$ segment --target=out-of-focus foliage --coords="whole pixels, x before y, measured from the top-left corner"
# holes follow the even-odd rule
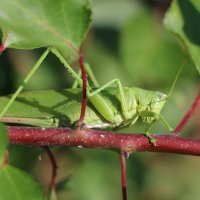
[[[125,24],[122,29],[120,46],[120,50],[122,61],[123,66],[124,66],[133,82],[140,86],[141,84],[151,89],[155,84],[160,83],[161,86],[165,84],[169,83],[169,75],[174,75],[175,76],[185,56],[178,45],[174,37],[163,29],[162,21],[155,21],[156,16],[155,14],[146,9],[144,9],[136,15],[132,16]],[[188,68],[188,73],[190,73],[189,65]]]
[[[174,0],[171,6],[166,15],[165,22],[166,27],[170,30],[178,35],[184,42],[189,53],[195,64],[197,69],[200,74],[200,36],[199,38],[200,32],[200,2],[197,0]]]
[[[198,87],[199,75],[184,48],[174,35],[165,30],[162,22],[164,13],[162,7],[164,1],[156,1],[152,2],[139,0],[93,0],[94,23],[83,46],[85,61],[90,63],[98,80],[102,84],[114,78],[121,78],[123,85],[130,85],[168,93],[171,87],[177,72],[182,62],[186,59],[186,63],[171,96],[162,113],[174,128],[195,98]],[[200,167],[199,158],[156,153],[136,153],[127,159],[128,196],[130,199],[149,200],[163,199],[168,200],[178,199],[183,200],[198,199],[200,195],[198,187],[200,180],[197,175]],[[58,171],[58,182],[69,176],[66,191],[58,190],[58,200],[90,200],[109,199],[121,200],[120,173],[119,156],[115,153],[107,151],[70,148],[61,148],[54,151],[59,166]],[[43,50],[28,51],[11,50],[3,53],[0,59],[0,90],[1,94],[7,94],[13,92],[28,72]],[[27,86],[26,90],[61,88],[70,87],[72,80],[61,64],[54,56],[50,55]],[[12,164],[32,172],[46,188],[50,180],[51,169],[49,160],[43,152],[38,160],[39,150],[35,152],[32,147],[29,152],[27,147],[10,147]],[[200,108],[191,120],[183,133],[190,137],[199,137],[199,122]],[[132,127],[119,132],[144,132],[144,123],[138,123]],[[158,121],[151,131],[162,132],[167,131]],[[72,63],[73,67],[77,67],[77,63]],[[27,157],[26,161],[20,161]]]

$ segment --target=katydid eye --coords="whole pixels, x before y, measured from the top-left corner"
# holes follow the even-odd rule
[[[158,94],[158,99],[161,100],[163,99],[163,94]]]

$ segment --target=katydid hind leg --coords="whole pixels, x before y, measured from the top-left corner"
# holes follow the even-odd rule
[[[124,90],[124,88],[123,88],[121,83],[119,79],[114,79],[110,81],[96,90],[92,92],[90,92],[88,93],[89,99],[93,100],[92,99],[92,97],[93,97],[97,96],[100,92],[108,87],[114,83],[116,84],[119,92],[120,102],[122,108],[122,112],[123,116],[127,119],[129,119],[131,118],[130,114],[131,115],[127,110],[130,110],[127,107],[127,102]],[[96,105],[95,106],[98,110],[98,105]],[[99,112],[101,113],[101,111],[99,108]],[[109,107],[107,106],[109,105],[105,106],[105,107]],[[95,104],[95,102],[92,103]]]
[[[10,107],[17,97],[21,92],[24,88],[26,84],[27,84],[38,69],[41,65],[44,60],[50,51],[51,51],[49,47],[41,56],[35,64],[24,80],[22,84],[23,85],[20,85],[16,91],[12,96],[11,98],[5,106],[3,110],[0,113],[0,117],[3,117],[6,113],[7,111]]]
[[[107,119],[108,121],[113,122],[113,115],[112,111],[109,107],[111,106],[109,105],[107,105],[106,101],[101,97],[97,94],[99,93],[103,90],[108,87],[114,83],[116,83],[117,87],[119,88],[120,102],[122,107],[122,111],[126,119],[127,117],[128,119],[128,112],[126,112],[127,108],[127,105],[125,96],[123,88],[119,79],[114,79],[96,90],[92,92],[90,92],[91,89],[88,85],[88,89],[87,94],[89,99],[101,115]],[[82,85],[82,80],[78,74],[78,73],[75,72],[65,60],[61,54],[55,49],[51,49],[51,52],[56,55],[66,68],[71,74],[78,83],[81,87]],[[96,96],[95,98],[93,97]]]
[[[107,103],[99,94],[101,91],[108,87],[115,82],[119,82],[118,78],[116,81],[116,79],[111,81],[94,91],[90,91],[92,90],[88,84],[88,89],[87,94],[89,99],[94,106],[102,116],[110,122],[114,123],[113,118],[113,113],[111,108],[110,110],[110,105],[107,104]],[[75,79],[75,83],[72,85],[75,87],[78,85],[82,86],[82,80],[79,74],[74,71],[68,64],[62,56],[57,50],[53,49],[52,51],[60,60],[71,74]],[[90,67],[86,65],[87,66],[86,69],[89,75],[96,86],[98,86],[98,83],[94,77],[93,73],[90,68]],[[121,83],[117,84],[121,86],[120,90],[121,88],[120,92],[122,91],[123,94],[121,96],[125,97],[124,96],[123,87],[122,89]],[[126,105],[123,104],[123,108],[126,108]]]

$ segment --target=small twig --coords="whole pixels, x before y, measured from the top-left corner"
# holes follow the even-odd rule
[[[200,102],[200,91],[199,89],[197,96],[194,101],[193,103],[182,119],[175,129],[174,132],[175,135],[179,135],[182,130],[191,117],[193,113],[194,113]]]
[[[81,127],[81,126],[84,122],[85,114],[86,110],[87,98],[87,76],[86,71],[84,66],[84,62],[83,55],[81,51],[79,51],[79,64],[81,71],[83,85],[82,83],[82,101],[81,112],[80,117],[76,125],[78,126],[76,127]]]
[[[121,178],[122,194],[123,200],[127,200],[127,194],[126,187],[127,189],[126,176],[126,152],[121,151],[120,153],[120,157],[121,171]]]
[[[57,173],[57,167],[58,169],[57,164],[57,163],[55,158],[53,154],[49,148],[50,147],[45,146],[42,148],[44,148],[50,160],[52,168],[52,173],[51,180],[49,186],[49,192],[56,187],[55,186],[55,185]]]

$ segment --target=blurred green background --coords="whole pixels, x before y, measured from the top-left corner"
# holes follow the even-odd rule
[[[162,22],[165,13],[170,1],[148,0],[93,0],[93,23],[90,31],[83,45],[85,60],[90,63],[99,83],[103,84],[114,78],[120,78],[124,86],[130,85],[142,88],[161,91],[167,94],[169,92],[178,70],[182,63],[186,60],[184,67],[172,94],[164,109],[163,114],[170,124],[175,127],[191,104],[197,93],[199,80],[199,75],[189,58],[183,46],[176,36],[166,31]],[[132,154],[127,161],[128,199],[173,200],[192,200],[199,199],[200,193],[200,180],[198,174],[200,166],[199,157],[145,152]],[[104,150],[94,150],[71,148],[53,148],[59,165],[58,172],[58,182],[67,177],[66,189],[58,192],[59,199],[80,200],[117,200],[121,200],[120,168],[119,157],[116,153]],[[27,51],[9,49],[0,56],[0,95],[5,95],[14,92],[44,50],[40,49]],[[47,156],[41,149],[34,147],[10,146],[10,162],[15,165],[30,172],[47,188],[51,172],[51,167]],[[59,89],[70,87],[73,80],[58,60],[50,54],[27,86],[25,90]],[[198,109],[184,130],[183,135],[190,137],[197,137],[200,129],[199,121],[200,109]],[[143,132],[145,125],[139,122],[134,126],[119,132]],[[153,127],[152,132],[162,133],[167,131],[159,121]],[[77,63],[71,63],[77,69]]]

